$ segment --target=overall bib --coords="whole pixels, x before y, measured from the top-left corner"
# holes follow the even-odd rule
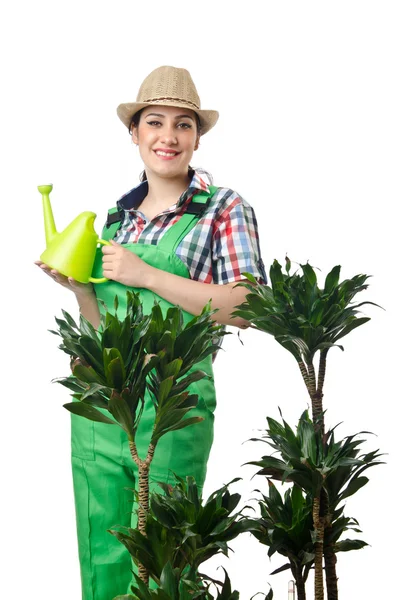
[[[109,425],[91,421],[71,413],[72,425],[72,466],[79,553],[82,583],[82,600],[111,600],[119,594],[127,594],[132,577],[131,570],[137,571],[126,548],[106,530],[119,526],[137,527],[137,504],[133,504],[134,492],[138,486],[138,470],[131,456],[126,433],[117,425]],[[172,471],[182,477],[193,475],[201,491],[204,484],[207,463],[213,439],[213,414],[216,404],[215,391],[212,376],[212,357],[209,356],[191,369],[205,371],[212,379],[206,378],[192,384],[188,391],[199,395],[198,407],[189,412],[188,416],[202,416],[204,420],[185,429],[169,432],[159,440],[150,471],[150,491],[162,492],[156,482],[174,483]],[[201,193],[193,197],[186,212],[163,236],[157,245],[138,243],[122,245],[154,267],[189,279],[188,269],[176,254],[176,249],[198,220],[216,188],[210,186],[210,194]],[[126,309],[126,289],[132,289],[113,281],[95,285],[96,297],[104,301],[109,311],[114,311],[114,298],[117,293],[119,301],[118,312],[119,318],[124,318]],[[148,393],[136,438],[140,459],[145,457],[150,440],[155,412]],[[155,300],[159,302],[164,315],[171,304],[147,289],[133,289],[138,291],[146,314],[150,312]],[[101,237],[107,240],[112,239],[120,225],[119,218],[114,224],[105,227]],[[102,277],[102,251],[98,249],[93,272],[94,277]],[[188,322],[193,315],[183,312],[184,322]],[[112,209],[109,213],[108,224],[117,209]],[[99,302],[100,312],[105,311]]]

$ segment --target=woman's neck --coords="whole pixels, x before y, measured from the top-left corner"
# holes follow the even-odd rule
[[[171,178],[165,178],[159,177],[155,174],[149,172],[147,174],[148,186],[148,193],[143,202],[148,208],[150,205],[151,211],[160,212],[168,208],[177,203],[181,195],[187,188],[190,182],[190,178],[187,173],[185,177]]]

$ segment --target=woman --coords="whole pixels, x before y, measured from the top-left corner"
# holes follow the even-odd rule
[[[199,97],[188,70],[165,66],[152,71],[142,84],[135,103],[120,104],[117,111],[121,120],[129,129],[133,143],[138,146],[145,168],[142,182],[119,200],[116,209],[111,210],[102,236],[111,241],[111,246],[104,246],[94,269],[96,276],[102,270],[109,283],[94,286],[76,283],[41,263],[36,263],[52,278],[75,293],[81,313],[97,328],[100,320],[99,298],[112,308],[115,293],[121,300],[118,312],[122,311],[126,289],[139,288],[145,309],[149,310],[156,298],[164,310],[173,305],[180,305],[187,319],[200,313],[204,305],[211,299],[213,308],[219,309],[215,317],[220,324],[246,327],[244,320],[230,317],[234,307],[244,301],[246,290],[235,285],[247,271],[262,282],[266,279],[260,252],[255,216],[250,206],[231,189],[211,187],[203,174],[189,166],[193,153],[199,147],[200,138],[216,124],[218,112],[210,110],[201,110]],[[131,505],[123,488],[135,488],[137,472],[129,452],[128,441],[122,429],[72,416],[72,461],[83,590],[83,600],[110,600],[115,596],[126,592],[130,579],[130,557],[125,548],[105,531],[115,525],[131,525]],[[200,398],[196,414],[204,416],[204,422],[166,435],[160,440],[151,469],[151,484],[169,479],[171,470],[181,476],[194,475],[201,490],[204,483],[207,461],[213,438],[213,413],[216,402],[212,379],[204,379],[192,385]],[[147,401],[138,431],[137,450],[147,448],[153,419],[151,403]],[[211,358],[199,366],[212,376]],[[136,523],[133,512],[132,527]]]

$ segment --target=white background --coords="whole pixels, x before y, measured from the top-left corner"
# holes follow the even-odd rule
[[[3,259],[1,273],[2,418],[1,422],[3,574],[0,581],[1,597],[79,600],[80,592],[69,454],[69,416],[61,405],[69,400],[68,391],[50,380],[68,373],[68,359],[57,348],[57,339],[48,332],[62,308],[78,315],[72,294],[58,287],[33,264],[44,249],[41,201],[36,185],[51,182],[55,185],[51,197],[57,225],[60,231],[83,209],[97,212],[96,228],[99,233],[109,205],[136,184],[143,165],[115,111],[120,102],[134,101],[140,82],[153,69],[166,63],[190,70],[205,108],[219,109],[221,117],[215,129],[205,136],[192,164],[212,172],[216,184],[234,188],[253,205],[258,219],[263,257],[267,270],[275,257],[282,263],[286,252],[295,263],[310,261],[318,270],[321,285],[332,266],[341,264],[344,278],[360,273],[372,274],[369,290],[360,295],[386,308],[363,307],[372,320],[344,340],[345,352],[330,351],[324,401],[328,426],[341,422],[339,436],[366,430],[374,432],[365,448],[385,451],[387,464],[369,470],[370,483],[347,503],[346,514],[358,518],[369,548],[339,556],[338,570],[341,599],[393,598],[395,505],[392,489],[396,467],[395,430],[395,228],[397,100],[396,75],[396,4],[384,1],[284,2],[142,2],[112,1],[32,2],[15,0],[0,14],[1,73],[0,122]],[[245,479],[234,487],[248,503],[256,486],[267,492],[264,478],[250,479],[254,469],[241,464],[259,458],[266,448],[263,444],[242,443],[266,425],[266,416],[278,417],[278,405],[289,423],[294,424],[307,405],[307,396],[294,359],[266,334],[249,331],[228,338],[216,363],[218,399],[216,439],[210,461],[205,493],[210,493],[237,475]],[[276,600],[287,599],[288,572],[270,577],[270,572],[284,563],[282,557],[267,558],[267,550],[246,534],[233,544],[232,559],[216,560],[208,569],[224,564],[242,600],[273,585]],[[313,598],[310,580],[307,598]]]

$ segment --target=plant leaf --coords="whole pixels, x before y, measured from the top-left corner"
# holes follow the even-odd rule
[[[117,423],[104,415],[99,411],[93,407],[82,402],[71,402],[63,405],[66,409],[74,414],[84,417],[90,420],[109,424],[113,425]]]

